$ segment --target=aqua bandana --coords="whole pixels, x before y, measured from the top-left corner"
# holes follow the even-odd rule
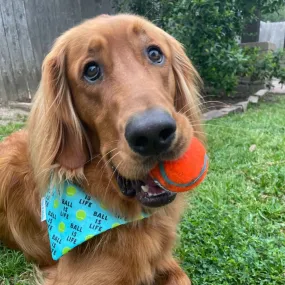
[[[60,191],[54,187],[54,188],[48,191],[42,202],[42,221],[47,220],[49,237],[53,259],[57,260],[62,256],[75,247],[81,244],[91,238],[115,227],[131,222],[117,215],[115,215],[108,211],[103,205],[99,203],[90,196],[85,194],[83,190],[76,185],[66,182]],[[137,220],[147,217],[146,213],[141,215]]]

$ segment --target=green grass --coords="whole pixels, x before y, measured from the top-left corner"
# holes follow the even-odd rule
[[[181,261],[183,267],[192,279],[194,285],[227,285],[251,285],[256,284],[285,285],[285,97],[281,97],[275,102],[266,102],[250,108],[247,113],[210,121],[207,125],[210,165],[209,173],[205,182],[189,196],[189,207],[183,218],[180,228],[181,239],[175,253]],[[20,254],[0,247],[0,284],[32,284],[28,281],[32,273],[31,268]],[[0,139],[21,126],[10,125],[4,128],[0,126]],[[256,151],[250,152],[249,147],[256,144]]]
[[[32,281],[34,274],[33,270],[31,265],[26,262],[24,257],[21,253],[10,250],[1,246],[0,247],[0,285],[31,285],[33,281]]]
[[[0,124],[0,141],[4,139],[5,137],[14,132],[20,129],[24,126],[24,123],[9,123],[9,124],[5,126],[1,126]]]
[[[13,251],[9,249],[5,248],[0,244],[0,285],[30,285],[32,284],[31,280],[33,275],[32,266],[26,262],[24,257],[21,253]],[[11,123],[5,126],[0,126],[0,142],[6,136],[18,130],[24,126],[24,123],[19,123],[13,124]]]
[[[182,265],[192,279],[194,284],[215,284],[219,285],[232,284],[241,284],[245,285],[256,284],[285,284],[285,98],[280,97],[279,102],[262,104],[256,108],[252,108],[246,113],[242,115],[235,115],[209,122],[207,127],[210,163],[209,173],[206,180],[191,196],[190,206],[182,221],[180,229],[182,239],[176,253],[182,261]],[[256,144],[256,150],[252,152],[248,150],[252,144]]]

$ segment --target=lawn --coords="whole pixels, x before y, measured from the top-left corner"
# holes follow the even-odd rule
[[[192,194],[188,209],[181,224],[181,240],[177,253],[182,262],[184,268],[192,278],[194,284],[200,285],[213,284],[217,285],[236,284],[248,285],[253,284],[285,284],[285,96],[274,103],[270,101],[253,108],[243,115],[235,115],[211,121],[207,125],[210,165],[209,173],[206,181]],[[249,151],[252,145],[256,145],[255,151]]]
[[[245,285],[258,284],[274,285],[285,284],[285,96],[281,97],[267,97],[267,101],[249,109],[247,113],[234,115],[208,122],[206,126],[208,137],[210,164],[209,174],[205,182],[189,196],[189,206],[180,226],[180,241],[175,253],[181,261],[183,267],[192,279],[194,285],[224,285],[228,284],[235,285],[241,284]],[[0,247],[0,284],[32,284],[28,280],[32,274],[31,266],[26,264],[21,254]],[[0,139],[20,126],[11,125],[5,128],[0,128]]]

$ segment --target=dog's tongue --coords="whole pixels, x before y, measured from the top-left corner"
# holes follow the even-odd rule
[[[152,178],[148,175],[146,179],[143,182],[146,184],[142,186],[142,190],[146,193],[154,195],[158,195],[164,193],[165,191],[165,190],[159,187]]]
[[[144,179],[145,184],[149,186],[150,187],[157,187],[157,185],[153,179],[149,174],[145,180]]]

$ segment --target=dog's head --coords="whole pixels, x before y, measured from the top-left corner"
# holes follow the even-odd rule
[[[73,178],[81,174],[85,164],[90,162],[94,156],[99,156],[109,170],[110,178],[113,177],[113,186],[127,197],[136,196],[141,203],[148,206],[158,206],[169,203],[176,195],[158,188],[151,180],[148,174],[158,161],[177,159],[185,151],[193,135],[201,137],[200,111],[197,87],[199,76],[179,43],[172,37],[143,18],[129,15],[119,15],[117,16],[103,16],[87,21],[68,31],[59,38],[44,61],[41,85],[35,101],[30,119],[30,145],[36,178],[44,189],[52,168],[57,169],[58,173],[66,178]]]

